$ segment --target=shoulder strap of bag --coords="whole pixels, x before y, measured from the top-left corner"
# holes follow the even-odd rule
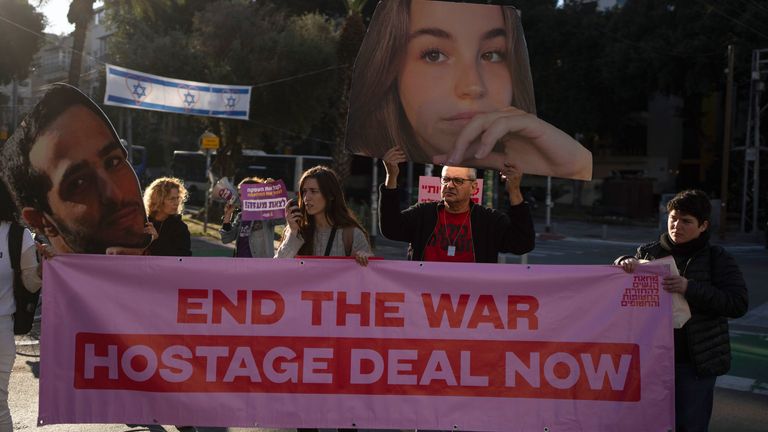
[[[8,247],[12,269],[16,275],[20,275],[20,262],[22,238],[24,228],[20,225],[16,223],[11,223],[9,228],[8,243]]]
[[[326,245],[324,256],[330,256],[330,254],[335,236],[336,232],[336,227],[333,227],[330,233],[329,238]]]
[[[345,256],[351,256],[353,244],[354,227],[345,227],[342,233],[345,250]]]

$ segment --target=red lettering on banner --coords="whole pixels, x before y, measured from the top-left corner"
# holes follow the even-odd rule
[[[267,325],[276,323],[281,319],[285,311],[285,302],[281,295],[274,291],[251,291],[252,304],[251,323]],[[274,307],[272,313],[264,313],[263,307],[264,301],[268,301],[272,303]]]
[[[375,327],[404,327],[404,317],[396,315],[400,312],[399,306],[391,304],[393,303],[404,303],[405,297],[405,293],[381,293],[377,292],[375,295]]]
[[[470,328],[477,328],[479,324],[490,324],[497,329],[503,329],[504,327],[499,312],[492,295],[480,295],[476,303],[467,327]]]
[[[452,298],[449,294],[440,294],[438,304],[434,305],[432,294],[422,293],[422,302],[429,326],[433,328],[440,328],[446,318],[449,328],[461,328],[469,302],[471,296],[467,294],[461,294],[455,307]],[[506,305],[506,328],[514,330],[518,329],[518,321],[522,319],[528,324],[523,329],[538,330],[538,318],[536,314],[540,305],[535,297],[522,295],[508,295]],[[472,308],[472,312],[466,325],[467,328],[473,329],[482,324],[488,324],[497,329],[504,329],[505,325],[494,295],[479,295]]]
[[[332,302],[335,298],[336,326],[347,326],[347,315],[359,315],[359,327],[370,327],[371,309],[373,308],[375,327],[404,327],[404,318],[400,313],[399,306],[392,303],[404,303],[405,293],[374,293],[374,304],[371,306],[371,292],[360,292],[360,303],[353,303],[348,301],[347,292],[315,291],[302,291],[301,296],[302,300],[311,302],[311,325],[320,326],[323,322],[323,302]]]
[[[221,324],[222,320],[222,311],[226,310],[230,317],[232,317],[236,322],[241,324],[245,323],[246,318],[247,298],[247,292],[243,290],[239,290],[236,292],[237,300],[236,302],[232,302],[225,293],[219,290],[212,290],[212,324]]]
[[[425,313],[427,317],[430,328],[440,328],[444,317],[447,317],[450,328],[460,328],[463,318],[470,296],[465,294],[460,295],[456,309],[453,305],[450,294],[440,294],[437,307],[433,305],[432,294],[427,293],[423,293],[422,297]]]
[[[633,278],[632,288],[626,288],[622,297],[621,302],[621,307],[660,308],[660,298],[659,275],[634,275]]]
[[[190,300],[200,300],[209,298],[207,290],[187,289],[178,289],[177,316],[177,323],[190,323],[203,324],[207,322],[207,315],[203,312],[195,312],[203,310],[203,302]]]
[[[370,292],[360,292],[360,304],[347,303],[347,293],[342,291],[337,293],[336,318],[336,326],[346,326],[347,315],[354,314],[359,315],[359,325],[362,327],[368,327],[370,324]]]
[[[109,334],[78,333],[75,342],[75,389],[120,389],[155,392],[205,392],[463,396],[620,401],[639,401],[641,388],[639,346],[635,344],[543,341],[445,340],[248,336]]]
[[[237,324],[246,324],[267,325],[277,323],[285,313],[285,302],[281,295],[274,291],[257,290],[253,291],[239,290],[235,291],[236,300],[232,300],[224,291],[215,289],[211,290],[199,289],[179,289],[178,294],[178,301],[177,322],[187,324],[222,324],[223,318],[225,314]],[[250,308],[250,321],[247,321],[249,306]],[[265,304],[269,304],[270,308],[265,308]],[[265,309],[272,309],[267,313]]]
[[[528,323],[527,329],[531,330],[538,330],[538,319],[535,313],[538,311],[539,305],[538,301],[535,297],[523,295],[510,295],[508,297],[507,308],[508,306],[507,327],[510,329],[517,329],[517,323],[519,319],[526,319]],[[519,306],[525,306],[525,310],[520,310]]]
[[[322,302],[327,301],[332,301],[334,297],[333,292],[329,292],[325,291],[321,292],[307,291],[302,291],[301,295],[301,299],[305,301],[311,301],[311,324],[314,326],[320,326],[322,323]]]

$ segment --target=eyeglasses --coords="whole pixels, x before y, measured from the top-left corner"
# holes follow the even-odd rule
[[[452,183],[456,186],[461,186],[466,182],[470,181],[474,181],[476,179],[469,179],[457,177],[447,177],[443,176],[445,177],[441,177],[441,184],[444,185],[449,185],[447,184]]]

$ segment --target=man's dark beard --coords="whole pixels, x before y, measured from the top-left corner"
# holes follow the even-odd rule
[[[97,254],[105,254],[107,248],[112,247],[145,248],[148,243],[143,235],[136,235],[136,244],[106,244],[89,234],[95,231],[92,229],[72,228],[61,219],[54,215],[50,215],[56,223],[56,227],[60,235],[67,245],[76,253]],[[126,207],[107,206],[106,217],[103,217],[97,226],[97,229],[103,226],[103,221],[108,219],[116,212]]]

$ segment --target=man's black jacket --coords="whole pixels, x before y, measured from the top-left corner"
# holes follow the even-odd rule
[[[499,211],[474,204],[470,200],[470,216],[475,262],[482,263],[497,263],[499,252],[509,252],[522,255],[534,249],[535,243],[535,231],[529,208],[525,202],[515,206],[511,206],[507,214]],[[409,242],[408,259],[422,261],[426,245],[433,233],[438,221],[438,210],[445,205],[441,202],[420,203],[401,211],[399,197],[399,189],[388,189],[381,184],[379,198],[379,217],[381,233],[388,239]]]

